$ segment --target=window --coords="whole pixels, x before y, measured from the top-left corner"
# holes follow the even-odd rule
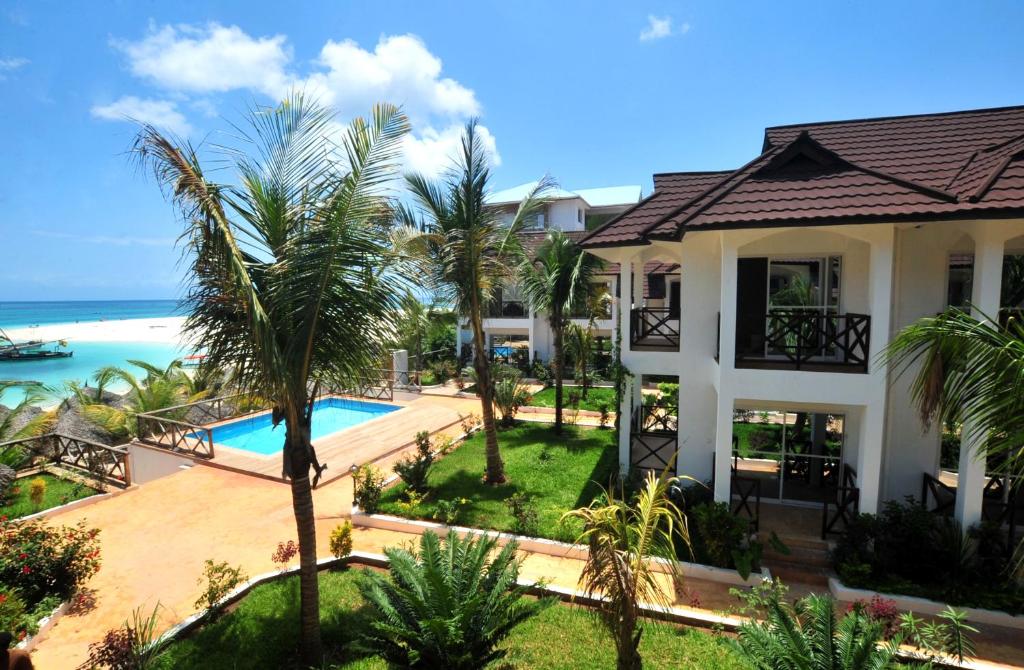
[[[785,258],[769,260],[768,309],[812,309],[833,312],[839,310],[841,271],[841,259],[837,255],[823,258]]]
[[[948,263],[947,306],[965,308],[971,304],[973,286],[974,254],[950,254]],[[1024,254],[1014,253],[1005,255],[1003,261],[1000,306],[1001,310],[1018,310],[1024,307]]]
[[[583,223],[583,211],[581,208],[577,208],[577,222],[579,223]]]

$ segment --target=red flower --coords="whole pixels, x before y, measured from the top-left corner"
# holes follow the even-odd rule
[[[32,573],[30,567],[26,565],[27,566],[23,566],[22,570],[22,574],[28,574]]]
[[[21,553],[19,556],[20,559],[23,560],[27,558],[28,557],[27,553]]]
[[[0,594],[0,604],[2,604],[6,601],[8,597],[4,594]]]

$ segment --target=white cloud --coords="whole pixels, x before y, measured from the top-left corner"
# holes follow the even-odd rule
[[[688,32],[690,28],[689,23],[684,23],[673,29],[673,20],[671,16],[658,17],[654,15],[648,15],[648,24],[639,34],[640,41],[652,41],[668,37],[674,34],[684,34]]]
[[[285,76],[284,69],[292,57],[284,35],[253,38],[236,26],[223,26],[217,23],[210,23],[205,26],[182,25],[157,27],[153,24],[144,38],[138,41],[113,40],[112,45],[127,56],[132,74],[146,78],[167,89],[189,92],[221,92],[236,89],[256,89],[269,94],[279,89]]]
[[[176,242],[175,238],[119,236],[91,235],[84,235],[55,231],[37,229],[30,232],[35,236],[53,239],[61,239],[87,243],[120,246],[138,246],[173,247]]]
[[[30,62],[28,59],[20,57],[11,57],[9,58],[0,58],[0,81],[6,80],[8,74],[25,66]]]
[[[156,127],[182,135],[187,135],[191,133],[192,129],[185,117],[178,109],[175,102],[166,100],[142,99],[135,96],[125,96],[114,102],[106,105],[96,105],[90,110],[93,116],[101,119],[118,121],[131,120],[150,124]]]
[[[404,147],[406,167],[410,170],[432,176],[436,176],[451,166],[461,150],[461,138],[464,127],[459,124],[453,124],[440,131],[427,127],[418,136],[411,134],[406,137]],[[477,129],[482,143],[490,157],[490,164],[495,167],[501,165],[501,159],[497,149],[495,138],[486,126],[478,124]]]

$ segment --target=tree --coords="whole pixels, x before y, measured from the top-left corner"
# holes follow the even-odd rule
[[[576,542],[588,544],[589,554],[581,576],[581,585],[588,595],[601,597],[599,608],[602,621],[615,641],[618,670],[639,670],[643,665],[639,654],[641,602],[667,607],[673,602],[659,582],[659,573],[649,561],[651,557],[670,558],[669,569],[674,582],[683,579],[676,558],[675,542],[678,538],[688,547],[690,542],[686,519],[683,512],[669,497],[669,489],[678,483],[679,478],[670,476],[667,467],[658,477],[649,471],[643,486],[632,502],[617,496],[610,487],[589,506],[566,513],[563,518],[575,518],[583,521],[584,529]]]
[[[274,422],[284,422],[283,475],[289,480],[299,542],[301,655],[305,665],[320,665],[321,654],[313,489],[326,466],[318,461],[310,436],[313,405],[321,389],[350,383],[378,366],[393,335],[393,321],[402,291],[400,266],[386,240],[394,216],[387,186],[396,176],[401,143],[408,127],[405,116],[393,105],[377,104],[368,119],[356,118],[341,133],[331,111],[294,93],[276,107],[251,109],[237,147],[225,151],[238,174],[237,186],[209,182],[193,146],[178,143],[146,125],[136,139],[135,152],[151,170],[183,217],[188,254],[186,334],[206,348],[208,364],[233,371],[233,380],[241,392],[254,394],[272,403]]]
[[[524,598],[529,588],[517,584],[520,559],[516,558],[517,544],[511,541],[498,552],[496,539],[485,536],[461,538],[452,530],[442,542],[431,530],[421,535],[419,552],[396,547],[384,550],[390,560],[389,576],[365,571],[359,588],[373,611],[371,623],[361,642],[368,651],[379,654],[394,667],[413,668],[448,668],[456,670],[481,668],[504,656],[506,652],[497,645],[520,623],[552,604],[551,600],[539,600]]]
[[[998,320],[985,316],[980,321],[959,308],[951,308],[939,316],[922,319],[904,328],[892,341],[883,355],[898,375],[916,365],[920,366],[911,384],[911,396],[926,427],[937,419],[942,423],[961,424],[968,419],[976,429],[975,435],[985,437],[972,444],[963,444],[962,449],[975,448],[981,455],[1004,459],[1008,466],[1018,474],[1024,469],[1024,378],[1024,326],[1018,318],[1010,318],[1006,326],[998,326]]]
[[[468,320],[473,336],[473,366],[480,398],[486,445],[486,482],[499,485],[506,480],[498,443],[493,404],[493,385],[483,327],[483,310],[494,299],[496,290],[510,276],[518,245],[516,234],[544,205],[543,195],[551,186],[550,179],[542,179],[521,202],[511,220],[505,222],[500,211],[486,205],[490,178],[487,151],[474,119],[466,125],[461,141],[461,151],[456,163],[440,182],[432,182],[418,173],[406,177],[416,208],[402,207],[398,216],[406,227],[400,241],[419,262],[433,289]]]
[[[58,418],[56,409],[32,414],[36,407],[47,396],[47,389],[37,384],[26,384],[21,382],[4,381],[0,383],[0,409],[6,410],[0,413],[0,443],[45,435],[52,430]],[[27,457],[27,451],[16,444],[8,447],[0,447],[0,469],[7,468],[16,469],[24,464]],[[23,390],[23,396],[13,408],[8,409],[3,404],[3,398],[6,393],[19,389]]]
[[[141,380],[127,369],[115,366],[107,366],[97,371],[94,377],[97,383],[96,396],[72,383],[67,386],[80,401],[80,411],[85,418],[117,438],[136,436],[138,424],[134,417],[141,413],[152,412],[202,400],[210,395],[209,391],[196,391],[193,382],[184,371],[180,360],[174,360],[164,369],[142,361],[129,360],[130,365],[143,369],[147,374]],[[102,404],[103,389],[115,381],[120,381],[130,387],[123,406],[118,407]],[[170,416],[179,419],[184,418],[184,410],[180,416]]]
[[[555,386],[555,418],[554,429],[556,433],[562,431],[564,347],[565,332],[573,309],[587,305],[594,290],[593,278],[602,265],[601,260],[585,251],[561,231],[554,229],[549,231],[546,238],[537,251],[535,258],[521,257],[518,275],[519,285],[533,311],[545,313],[553,335],[554,352],[553,371]]]
[[[591,325],[584,326],[577,323],[569,323],[566,332],[566,350],[573,358],[575,373],[575,381],[581,386],[583,399],[587,398],[589,386],[587,373],[589,363],[593,354],[595,339]]]

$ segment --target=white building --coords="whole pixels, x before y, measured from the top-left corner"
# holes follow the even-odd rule
[[[877,356],[898,330],[965,298],[989,316],[1009,306],[1001,295],[1004,257],[1024,252],[1024,107],[775,127],[765,130],[762,153],[734,172],[654,174],[655,191],[636,206],[586,236],[581,245],[619,268],[621,286],[633,286],[616,303],[617,316],[623,325],[623,363],[636,376],[620,410],[633,419],[620,440],[620,467],[656,467],[678,450],[677,472],[713,482],[715,499],[738,505],[760,492],[760,502],[825,508],[825,522],[840,529],[844,512],[876,512],[883,501],[928,493],[928,507],[949,503],[964,526],[1006,512],[1005,483],[964,449],[954,464],[940,469],[940,429],[923,430],[907,391],[913,374],[895,378]],[[672,313],[640,294],[641,273],[655,261],[680,268],[670,283],[679,296],[679,309]],[[645,374],[677,376],[680,386],[677,416],[641,406],[639,388]]]
[[[572,191],[556,189],[544,195],[548,202],[534,220],[519,236],[528,254],[539,247],[549,229],[561,229],[571,238],[580,239],[590,230],[600,226],[638,203],[641,198],[641,187],[637,185],[587,189]],[[553,354],[553,338],[545,315],[531,311],[515,285],[509,284],[500,289],[495,303],[489,306],[483,322],[489,354],[492,359],[517,364],[526,369],[535,358],[547,362]],[[491,194],[487,205],[498,209],[511,221],[520,202],[536,187],[536,181]],[[595,320],[595,335],[604,339],[607,347],[615,330],[615,310],[609,310],[607,317]],[[599,277],[609,295],[616,295],[618,268],[610,265]],[[472,333],[460,322],[457,334],[459,352],[467,351],[472,342]],[[577,320],[584,324],[588,319],[579,314]]]

